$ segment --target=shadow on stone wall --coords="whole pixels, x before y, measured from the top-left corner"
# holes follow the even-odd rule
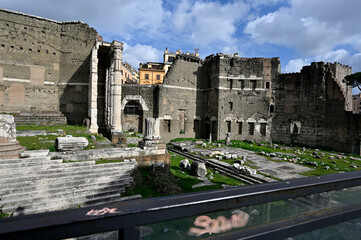
[[[88,86],[90,75],[90,54],[86,59],[75,72],[65,86],[59,86],[59,93],[60,97],[59,106],[61,113],[66,116],[68,124],[82,124],[83,120],[88,116],[88,96],[89,86]]]

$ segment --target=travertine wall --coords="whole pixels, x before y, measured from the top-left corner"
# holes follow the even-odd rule
[[[200,132],[201,128],[200,123],[202,113],[201,109],[205,107],[203,96],[203,76],[202,63],[201,59],[183,55],[178,55],[176,60],[168,72],[163,85],[159,85],[159,117],[161,120],[160,127],[160,131],[162,139],[167,142],[172,139],[177,138],[189,138],[200,137]]]
[[[274,85],[275,89],[275,116],[273,120],[272,140],[276,142],[295,143],[299,143],[315,147],[317,146],[328,147],[335,150],[359,153],[360,138],[359,140],[360,120],[359,116],[352,114],[352,111],[347,111],[347,103],[352,91],[348,90],[347,95],[345,95],[347,87],[337,79],[342,79],[351,72],[351,68],[337,64],[337,68],[334,64],[320,62],[314,63],[309,66],[303,67],[301,73],[280,75],[276,80]]]
[[[144,132],[145,128],[145,118],[149,118],[157,116],[157,106],[158,98],[157,100],[158,92],[158,87],[153,85],[139,85],[127,84],[122,86],[122,105],[121,103],[122,117],[123,115],[122,122],[123,130],[128,131],[133,128],[137,131]],[[142,110],[142,115],[135,114],[125,115],[124,110],[125,106],[130,102],[137,102]]]
[[[231,131],[232,139],[245,140],[271,141],[272,114],[274,114],[270,111],[273,100],[271,86],[273,79],[280,74],[280,63],[278,58],[241,58],[236,55],[217,54],[219,55],[208,57],[207,61],[211,81],[207,89],[208,95],[208,115],[211,121],[211,129],[213,139],[225,139],[227,133]],[[214,118],[214,114],[218,115]]]
[[[50,111],[61,111],[68,119],[69,123],[80,123],[87,115],[87,97],[89,74],[89,55],[98,33],[86,24],[79,22],[59,22],[0,9],[0,107],[0,111],[12,112],[29,111],[35,112]]]

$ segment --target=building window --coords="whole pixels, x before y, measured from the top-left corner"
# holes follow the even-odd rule
[[[270,87],[270,83],[268,82],[266,82],[266,89],[269,89]]]
[[[232,89],[233,87],[233,79],[228,79],[228,85],[229,89]]]
[[[159,80],[160,80],[160,76],[161,75],[157,74],[156,79]]]
[[[248,124],[248,129],[249,135],[254,135],[254,124],[255,123],[251,122],[249,123]]]
[[[261,136],[266,136],[266,128],[267,124],[265,123],[261,123],[260,126],[260,132]]]
[[[171,120],[164,120],[164,132],[166,132],[170,133],[171,131]]]
[[[137,102],[135,101],[132,101],[128,102],[125,106],[124,110],[124,114],[129,115],[127,114],[134,115],[142,115],[143,112],[142,109],[141,105]]]
[[[243,91],[244,87],[244,80],[240,80],[240,87]]]
[[[227,132],[229,132],[227,133],[231,132],[231,121],[226,121]]]
[[[254,91],[256,89],[257,81],[255,80],[251,80],[251,87]]]
[[[233,102],[229,102],[229,111],[233,111]]]
[[[168,57],[168,61],[170,62],[174,62],[174,57]]]
[[[242,122],[238,122],[238,134],[241,135],[242,133]]]
[[[148,80],[149,80],[149,74],[145,74],[145,79]]]
[[[272,103],[270,106],[270,113],[274,113],[274,105]]]

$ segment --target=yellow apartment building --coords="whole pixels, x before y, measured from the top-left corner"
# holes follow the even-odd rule
[[[139,84],[142,85],[151,85],[162,84],[164,79],[165,73],[164,64],[162,63],[152,62],[148,62],[145,64],[140,64],[139,67]]]

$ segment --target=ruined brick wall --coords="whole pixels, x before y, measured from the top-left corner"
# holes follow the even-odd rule
[[[158,105],[158,94],[159,90],[157,86],[153,85],[139,85],[127,84],[122,86],[122,127],[123,131],[128,131],[132,129],[139,132],[145,132],[145,118],[150,118],[157,117]],[[127,104],[130,104],[136,102],[142,111],[142,115],[136,114],[124,114],[124,110]]]
[[[271,141],[272,114],[271,105],[273,105],[273,98],[271,86],[272,80],[280,73],[280,63],[278,58],[242,58],[232,55],[218,55],[209,61],[220,63],[212,63],[219,66],[219,73],[212,72],[212,78],[216,79],[211,83],[216,85],[211,87],[214,91],[218,92],[218,103],[217,130],[217,139],[225,139],[227,133],[231,131],[232,139],[242,140]],[[216,105],[212,96],[209,100],[209,105]],[[210,94],[217,95],[211,91]]]
[[[275,82],[275,116],[273,119],[272,140],[276,142],[293,143],[299,143],[315,147],[317,146],[328,147],[340,151],[350,152],[359,147],[359,117],[354,115],[349,111],[345,111],[346,99],[339,83],[335,78],[335,76],[342,80],[349,70],[344,68],[341,73],[336,72],[332,65],[321,62],[317,63],[313,63],[309,66],[303,67],[301,73],[289,74],[280,75]]]
[[[195,57],[181,56],[178,55],[176,60],[168,72],[165,79],[164,84],[159,86],[159,106],[160,130],[161,136],[165,142],[175,138],[190,138],[199,137],[198,134],[200,126],[200,109],[204,106],[202,96],[202,88],[201,88],[203,80],[202,63],[201,59]]]
[[[97,35],[96,31],[84,23],[76,22],[63,23],[5,10],[0,10],[0,105],[0,111],[11,112],[30,111],[34,112],[57,111],[61,110],[66,116],[70,123],[80,123],[87,115],[87,87],[89,79],[89,62],[88,57]]]

